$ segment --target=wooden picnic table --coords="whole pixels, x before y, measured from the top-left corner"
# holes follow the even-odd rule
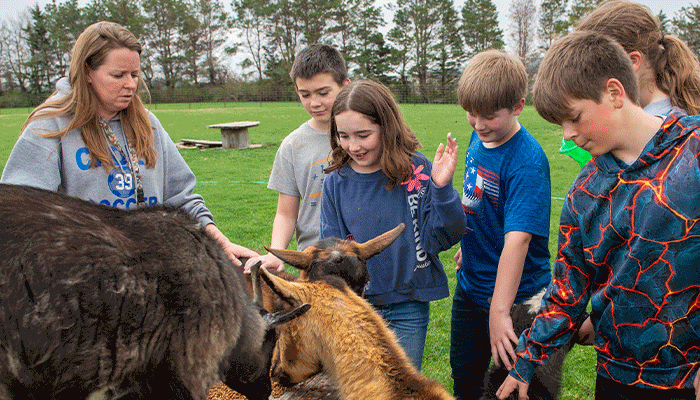
[[[257,126],[261,123],[258,121],[240,121],[236,122],[232,122],[212,125],[208,125],[207,128],[216,128],[221,130],[222,142],[222,148],[242,149],[251,147],[249,141],[248,128],[251,127]]]

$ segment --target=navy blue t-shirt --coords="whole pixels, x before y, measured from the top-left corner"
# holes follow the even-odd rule
[[[449,296],[448,281],[438,254],[459,242],[465,227],[465,219],[461,207],[458,191],[453,188],[451,183],[437,188],[431,178],[432,164],[418,151],[412,160],[413,174],[409,180],[390,190],[385,189],[389,180],[382,170],[367,174],[354,172],[348,165],[332,172],[325,178],[321,204],[321,238],[332,237],[354,240],[363,243],[403,223],[406,227],[400,236],[386,249],[367,261],[370,279],[363,293],[370,303],[378,306],[408,301],[434,301]]]

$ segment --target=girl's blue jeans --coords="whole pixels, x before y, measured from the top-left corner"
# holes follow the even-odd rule
[[[375,307],[396,335],[399,342],[416,368],[421,370],[423,354],[426,340],[428,323],[430,316],[430,302],[408,301],[399,303],[384,305]]]

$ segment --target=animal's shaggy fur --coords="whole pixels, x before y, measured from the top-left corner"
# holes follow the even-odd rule
[[[100,399],[124,395],[128,398],[164,398],[205,399],[208,388],[220,381],[252,399],[268,399],[270,392],[269,367],[275,336],[245,289],[240,273],[227,258],[219,244],[188,216],[175,208],[159,207],[125,211],[94,204],[52,192],[20,186],[0,185],[0,376],[0,398]]]
[[[334,383],[345,400],[410,399],[420,400],[443,399],[453,399],[438,382],[425,377],[414,368],[393,334],[373,307],[349,288],[342,279],[332,276],[309,282],[290,282],[279,278],[262,269],[253,268],[254,280],[261,279],[291,307],[301,303],[309,303],[312,307],[307,314],[285,325],[280,334],[273,357],[272,375],[284,385],[296,384],[321,371],[326,372]]]
[[[536,368],[528,390],[529,399],[555,400],[559,397],[561,386],[563,364],[567,355],[575,344],[576,338],[572,338],[565,346],[554,353],[545,365]],[[530,327],[540,307],[546,290],[544,288],[541,292],[521,304],[514,305],[511,311],[511,316],[515,333],[519,336],[526,329]],[[503,366],[497,368],[494,364],[486,375],[484,383],[484,393],[480,400],[497,400],[496,392],[508,375],[508,370]],[[508,399],[517,400],[517,394],[513,393]]]

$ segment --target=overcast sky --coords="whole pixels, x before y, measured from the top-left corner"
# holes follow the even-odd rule
[[[43,9],[45,5],[51,3],[51,0],[0,0],[0,20],[8,18],[15,18],[20,14],[26,12],[33,6],[37,4]],[[700,0],[634,0],[650,7],[653,13],[658,14],[662,9],[670,20],[675,16],[676,12],[682,8],[700,4]],[[492,0],[498,9],[500,27],[504,33],[504,39],[509,50],[511,40],[508,32],[509,18],[509,7],[513,0]],[[244,52],[240,52],[236,57],[227,57],[226,66],[236,71],[240,69],[239,65],[245,57]],[[396,0],[375,0],[376,5],[383,8],[385,4],[396,3]],[[455,6],[458,10],[462,7],[464,0],[454,0]],[[388,10],[383,10],[385,18],[390,19],[394,17]],[[81,7],[93,0],[78,0]],[[228,9],[232,0],[222,0]],[[534,0],[538,7],[541,0]],[[66,0],[57,0],[59,4]]]
[[[681,7],[700,4],[700,0],[637,0],[637,2],[647,5],[656,15],[662,9],[668,17],[672,18]],[[43,8],[44,5],[50,3],[52,0],[0,0],[0,16],[7,17],[14,17],[19,13],[28,9],[35,4],[39,4]],[[503,29],[507,20],[508,8],[512,0],[493,0],[494,4],[496,4]],[[455,0],[455,4],[459,7],[463,4],[463,0]],[[79,4],[83,5],[89,2],[86,0],[79,0]],[[231,0],[224,0],[224,4],[229,5]],[[379,0],[383,3],[392,0]],[[535,4],[539,4],[539,0],[535,0]],[[64,0],[58,0],[59,3]]]
[[[700,4],[700,0],[635,0],[638,2],[647,5],[657,15],[662,9],[670,20],[675,16],[676,12],[682,8]],[[18,14],[27,10],[35,4],[39,4],[42,8],[52,0],[0,0],[0,19],[5,18],[15,18]],[[492,0],[497,8],[499,16],[500,26],[505,34],[508,30],[508,22],[509,6],[513,0]],[[396,0],[376,0],[376,4],[384,4],[394,2]],[[463,0],[455,0],[455,6],[459,9],[463,5]],[[83,5],[87,4],[90,0],[79,0],[79,4]],[[222,0],[227,7],[230,7],[230,0]],[[388,11],[383,11],[386,18],[390,18]],[[536,5],[539,5],[540,0],[535,0]],[[60,3],[65,0],[56,0]]]

